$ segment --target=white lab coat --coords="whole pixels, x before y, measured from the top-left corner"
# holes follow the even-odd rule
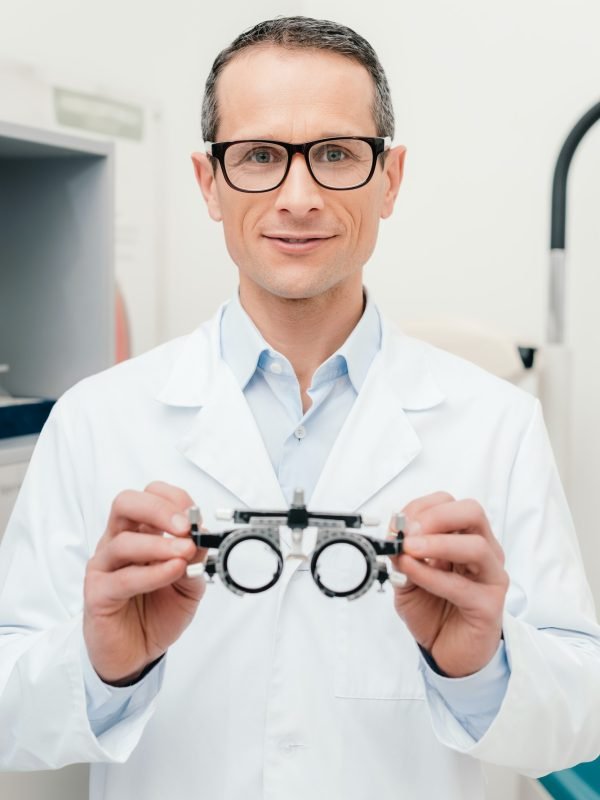
[[[196,331],[78,384],[61,399],[41,436],[6,534],[0,561],[0,768],[9,769],[53,768],[75,761],[92,761],[91,800],[209,798],[213,800],[347,800],[415,798],[471,799],[483,797],[480,759],[509,766],[533,776],[595,757],[600,750],[600,651],[597,626],[572,527],[536,399],[467,363],[402,335],[384,320],[383,344],[318,481],[310,505],[319,510],[360,510],[384,519],[414,498],[438,490],[479,500],[505,550],[511,582],[504,621],[504,636],[512,673],[500,711],[479,743],[472,740],[435,692],[425,689],[415,643],[394,611],[390,587],[352,602],[325,598],[297,562],[288,563],[277,586],[263,594],[238,598],[219,584],[209,585],[192,624],[167,654],[163,685],[154,702],[133,708],[127,718],[96,739],[88,724],[80,654],[83,573],[104,528],[113,498],[124,488],[140,489],[156,478],[182,487],[200,504],[208,528],[224,527],[213,518],[216,508],[242,506],[285,508],[284,498],[242,392],[219,354],[219,315]]]

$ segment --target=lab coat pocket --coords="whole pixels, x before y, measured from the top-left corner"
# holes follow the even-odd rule
[[[419,668],[418,648],[413,638],[393,607],[391,592],[381,593],[374,588],[358,599],[350,601],[344,600],[337,601],[336,636],[336,657],[334,681],[334,692],[337,697],[375,699],[423,699],[425,695],[423,681]]]

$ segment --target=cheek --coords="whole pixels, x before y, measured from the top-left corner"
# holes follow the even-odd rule
[[[246,199],[242,196],[239,200],[229,202],[223,212],[223,228],[225,237],[230,251],[241,252],[247,248],[250,238],[255,228],[256,212],[254,207],[243,201]]]
[[[371,246],[373,237],[377,235],[379,220],[379,213],[378,196],[374,193],[370,193],[365,197],[361,198],[361,202],[352,210],[352,217],[353,235],[360,245],[367,247]]]

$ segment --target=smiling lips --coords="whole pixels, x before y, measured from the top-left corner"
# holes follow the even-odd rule
[[[325,242],[335,237],[320,234],[301,237],[285,235],[275,235],[269,234],[264,237],[275,246],[278,250],[288,253],[305,253],[316,249]]]

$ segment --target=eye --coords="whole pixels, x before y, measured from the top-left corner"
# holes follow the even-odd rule
[[[346,160],[350,155],[346,149],[336,144],[325,144],[318,148],[315,154],[316,160],[327,163],[337,163]]]
[[[260,165],[267,165],[275,163],[281,160],[281,154],[277,149],[265,147],[256,147],[249,151],[245,156],[246,161]]]

